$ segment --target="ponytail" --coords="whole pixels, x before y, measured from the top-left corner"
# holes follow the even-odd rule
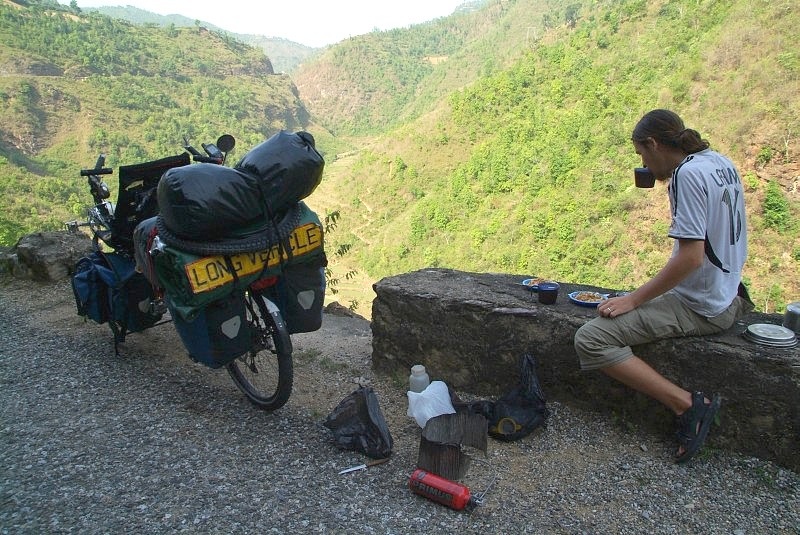
[[[695,130],[686,128],[681,118],[673,112],[665,109],[658,109],[647,113],[639,121],[633,131],[632,140],[636,142],[643,142],[651,137],[660,143],[675,147],[689,154],[695,153],[709,148],[710,144]]]

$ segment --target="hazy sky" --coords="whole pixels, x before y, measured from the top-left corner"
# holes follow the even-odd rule
[[[376,29],[387,30],[428,21],[440,17],[450,15],[463,0],[234,0],[76,0],[80,8],[107,6],[132,6],[162,15],[177,14],[211,23],[221,28],[232,32],[285,38],[309,46],[320,47],[338,42],[349,37],[370,32]],[[61,4],[69,5],[70,0],[59,0]]]

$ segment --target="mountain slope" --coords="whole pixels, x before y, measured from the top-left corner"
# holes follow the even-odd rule
[[[639,163],[629,143],[630,130],[641,114],[655,107],[671,107],[737,163],[746,186],[751,252],[745,274],[760,310],[774,311],[800,296],[800,215],[798,154],[800,54],[795,36],[799,16],[789,3],[760,0],[599,0],[497,0],[420,26],[354,38],[333,47],[298,71],[296,87],[289,77],[273,75],[264,53],[226,36],[195,27],[158,29],[37,4],[26,7],[7,0],[0,7],[0,101],[0,243],[11,244],[22,232],[56,227],[80,214],[88,196],[76,173],[105,151],[112,166],[177,153],[185,134],[197,145],[224,132],[235,134],[243,151],[279,128],[312,130],[327,160],[325,180],[308,202],[321,214],[337,208],[342,214],[336,232],[325,236],[331,251],[351,247],[337,269],[358,269],[358,279],[343,280],[340,299],[356,294],[368,316],[372,282],[379,277],[428,266],[516,273],[624,289],[639,285],[664,263],[670,248],[665,190],[639,191],[632,186],[631,168]]]
[[[433,265],[480,271],[502,271],[619,288],[635,288],[664,264],[671,247],[666,235],[669,220],[664,189],[642,192],[633,188],[631,167],[640,164],[629,142],[630,130],[643,113],[655,107],[675,108],[717,148],[733,157],[746,184],[751,244],[746,276],[761,310],[781,310],[785,302],[800,297],[800,228],[798,153],[800,55],[792,37],[799,16],[786,5],[764,2],[625,1],[550,3],[535,40],[519,49],[512,65],[435,101],[427,114],[414,109],[417,100],[369,99],[351,104],[343,97],[331,111],[308,104],[317,119],[333,129],[369,131],[371,123],[347,123],[346,116],[380,119],[395,127],[329,168],[327,185],[316,201],[339,206],[345,215],[342,224],[360,266],[373,278]],[[526,22],[518,19],[540,5],[539,1],[495,2],[485,9],[506,10],[493,26],[518,35]],[[463,47],[481,51],[485,45],[479,37]],[[352,66],[329,63],[322,68],[353,70]],[[434,74],[428,74],[422,86],[436,86]],[[297,79],[302,98],[308,88]],[[344,72],[342,76],[357,85],[358,80]]]
[[[224,132],[237,137],[239,154],[281,129],[316,129],[297,95],[296,88],[288,76],[274,75],[264,52],[227,37],[197,28],[169,29],[135,26],[94,13],[83,14],[37,5],[28,6],[6,2],[0,6],[0,70],[0,102],[0,235],[0,243],[10,245],[25,232],[63,227],[63,222],[80,217],[89,198],[84,180],[79,180],[78,170],[92,165],[100,152],[105,152],[110,167],[158,158],[181,152],[184,135],[195,145],[213,141]]]
[[[374,134],[412,119],[430,108],[439,99],[481,76],[508,65],[510,58],[518,56],[520,43],[515,31],[510,37],[506,30],[507,20],[514,17],[514,2],[467,2],[452,15],[402,29],[374,32],[345,40],[315,56],[299,67],[292,75],[304,101],[313,115],[332,132],[344,135]],[[527,16],[537,17],[547,8],[534,6]]]
[[[299,65],[319,52],[320,50],[282,38],[259,35],[240,34],[222,29],[211,23],[201,19],[207,15],[199,12],[197,19],[181,15],[161,15],[130,6],[105,6],[97,8],[85,10],[89,12],[97,12],[112,18],[125,20],[137,25],[155,25],[166,28],[180,28],[203,27],[218,33],[227,35],[237,40],[263,50],[270,60],[276,71],[291,73]]]

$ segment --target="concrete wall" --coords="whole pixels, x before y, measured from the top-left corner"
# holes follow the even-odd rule
[[[535,295],[520,284],[523,277],[503,274],[479,274],[440,269],[427,269],[383,279],[373,286],[376,293],[372,311],[373,367],[380,372],[405,377],[413,364],[424,363],[432,379],[442,380],[457,390],[488,397],[499,395],[513,388],[518,380],[518,361],[523,352],[532,352],[539,360],[539,377],[548,399],[617,414],[621,421],[671,436],[675,431],[673,415],[656,402],[609,379],[599,372],[580,372],[573,346],[573,335],[581,325],[596,315],[596,310],[575,305],[565,295],[573,290],[614,290],[561,283],[562,292],[555,305],[539,305]],[[721,393],[723,400],[720,426],[710,434],[709,445],[776,461],[794,470],[800,470],[800,349],[775,349],[750,343],[740,335],[752,323],[781,323],[779,315],[751,314],[724,333],[712,336],[671,339],[636,347],[635,352],[660,372],[687,389]]]

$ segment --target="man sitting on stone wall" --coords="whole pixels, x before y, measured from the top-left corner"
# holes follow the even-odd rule
[[[635,127],[632,137],[633,144],[644,165],[658,180],[667,184],[672,217],[669,235],[675,242],[671,258],[653,278],[630,294],[602,301],[598,306],[599,316],[581,327],[575,335],[575,346],[582,370],[599,370],[622,383],[659,401],[678,416],[678,449],[675,460],[680,463],[690,460],[703,445],[720,404],[720,395],[707,395],[700,391],[690,392],[670,381],[632,353],[631,346],[671,337],[712,334],[725,330],[753,307],[741,282],[741,274],[747,253],[747,236],[743,188],[736,168],[725,156],[711,150],[696,130],[687,129],[679,116],[669,110],[655,110],[646,114]]]

